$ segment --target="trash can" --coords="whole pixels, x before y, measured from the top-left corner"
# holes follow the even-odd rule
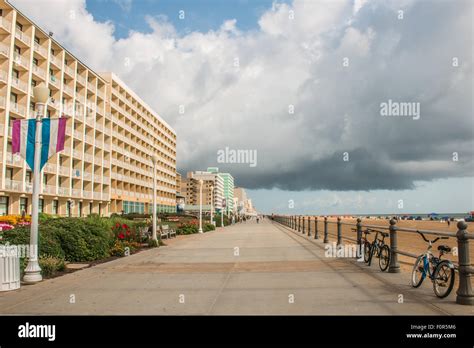
[[[15,290],[20,288],[20,259],[18,249],[16,246],[10,246],[0,245],[0,291],[6,291]]]

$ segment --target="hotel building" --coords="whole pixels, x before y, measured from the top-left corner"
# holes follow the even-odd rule
[[[0,1],[0,215],[31,213],[32,172],[23,159],[11,151],[11,129],[13,120],[34,118],[36,111],[32,93],[34,85],[45,84],[50,88],[50,98],[42,116],[54,118],[62,116],[68,117],[64,150],[52,157],[43,169],[40,208],[42,212],[66,216],[82,216],[94,213],[105,215],[116,212],[150,212],[152,199],[153,155],[157,156],[157,200],[159,211],[175,212],[176,208],[176,134],[174,130],[112,73],[98,74],[61,46],[51,35],[42,30],[5,0]]]
[[[212,203],[214,206],[214,211],[220,211],[222,208],[222,203],[224,196],[224,183],[222,178],[217,174],[211,173],[204,171],[197,171],[193,172],[188,172],[186,178],[181,180],[181,193],[185,198],[185,211],[199,211],[200,197],[200,188],[199,179],[204,177],[202,191],[202,199],[203,211],[210,211]]]

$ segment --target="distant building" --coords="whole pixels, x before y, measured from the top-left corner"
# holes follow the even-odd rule
[[[222,177],[224,186],[224,192],[223,194],[226,201],[225,211],[227,215],[228,214],[233,213],[234,209],[234,180],[233,176],[229,173],[220,173],[218,168],[216,167],[209,167],[206,172],[217,174]]]
[[[199,211],[200,197],[200,188],[199,179],[203,179],[202,198],[203,211],[207,211],[210,212],[211,208],[211,204],[213,204],[215,212],[221,211],[222,207],[224,188],[223,178],[217,174],[204,171],[197,171],[193,172],[188,172],[186,178],[181,181],[180,193],[184,198],[186,203],[185,208],[186,211]]]

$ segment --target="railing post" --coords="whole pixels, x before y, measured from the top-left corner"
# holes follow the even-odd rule
[[[327,243],[329,242],[328,235],[328,225],[327,216],[325,216],[324,219],[324,241],[322,242]]]
[[[390,225],[389,229],[390,233],[390,262],[388,272],[391,273],[399,273],[400,271],[400,266],[398,262],[398,256],[397,251],[398,247],[397,238],[397,231],[396,222],[397,221],[392,218],[390,221]]]
[[[315,232],[314,239],[319,239],[318,232],[318,218],[319,217],[315,216]]]
[[[308,216],[308,234],[307,234],[309,238],[311,235],[311,216]]]
[[[469,241],[467,238],[468,233],[467,229],[468,225],[465,221],[459,221],[457,224],[458,230],[456,234],[458,246],[459,281],[459,285],[458,289],[456,293],[456,303],[466,305],[474,305],[474,296],[471,285],[470,263],[469,246]]]
[[[303,216],[302,219],[302,234],[305,234],[305,216]]]
[[[298,232],[300,232],[301,224],[301,217],[299,214],[298,219]]]
[[[356,225],[357,231],[357,245],[358,245],[360,249],[360,247],[362,243],[362,226],[361,221],[363,221],[359,218],[358,217]]]
[[[341,223],[341,219],[339,216],[337,219],[337,246],[342,245],[342,240]]]

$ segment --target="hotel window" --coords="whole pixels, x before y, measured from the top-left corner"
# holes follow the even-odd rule
[[[19,71],[15,69],[12,69],[12,77],[18,79],[19,77]]]
[[[0,197],[0,215],[8,215],[9,201],[9,197]]]
[[[6,168],[6,171],[5,176],[7,180],[11,181],[13,177],[13,168]]]
[[[69,218],[71,215],[71,201],[67,201],[66,208],[66,214]]]
[[[79,202],[78,205],[78,209],[79,217],[82,217],[82,202]]]
[[[36,36],[34,36],[34,42],[38,44],[40,44],[40,38]]]
[[[41,213],[43,213],[44,201],[44,199],[39,199],[38,211]]]
[[[20,212],[22,215],[24,211],[26,215],[28,212],[27,210],[28,206],[28,199],[24,197],[20,197]]]
[[[98,207],[99,209],[98,213],[100,217],[101,215],[101,204],[99,203]]]
[[[43,174],[43,185],[47,185],[47,174]]]
[[[16,29],[20,31],[23,31],[23,25],[17,22],[16,23]]]
[[[15,104],[17,103],[18,98],[17,94],[13,93],[11,93],[10,101]]]
[[[19,56],[21,53],[21,48],[19,46],[15,45],[14,46],[14,52],[18,54]]]
[[[92,214],[93,212],[93,203],[89,203],[89,214]]]
[[[37,67],[38,67],[38,59],[37,58],[33,58],[33,65]]]
[[[59,204],[58,200],[53,200],[52,208],[52,212],[54,215],[58,215],[58,208]]]

